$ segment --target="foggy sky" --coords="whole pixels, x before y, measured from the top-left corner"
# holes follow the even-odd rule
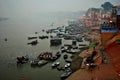
[[[42,12],[53,12],[64,11],[62,12],[66,11],[64,12],[69,11],[75,11],[86,10],[91,7],[95,7],[97,8],[101,6],[102,3],[103,5],[103,3],[108,1],[112,3],[114,5],[120,5],[120,0],[0,0],[0,16],[13,16],[17,14],[18,15],[24,15],[26,16],[32,14],[38,14]]]

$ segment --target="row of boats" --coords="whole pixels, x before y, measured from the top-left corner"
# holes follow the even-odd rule
[[[69,29],[71,29],[71,28],[65,29],[64,27],[59,27],[55,29],[50,29],[45,32],[48,33],[54,33],[57,35],[53,37],[53,35],[52,34],[48,36],[49,35],[43,35],[36,37],[38,36],[32,36],[34,37],[30,36],[32,37],[28,37],[28,40],[32,40],[35,39],[35,40],[28,43],[28,44],[35,45],[38,43],[38,39],[37,41],[38,38],[42,40],[43,39],[48,39],[50,37],[51,38],[50,41],[51,46],[54,45],[55,46],[63,44],[62,43],[62,39],[60,38],[64,38],[66,40],[75,40],[79,42],[80,42],[84,41],[82,39],[83,36],[79,34],[70,34],[65,31],[67,30],[69,33]],[[35,32],[35,34],[38,34],[38,32]],[[43,31],[44,33],[44,30]]]
[[[51,34],[50,36],[46,35],[32,37],[28,37],[28,40],[32,42],[27,43],[30,45],[37,45],[38,43],[38,38],[42,40],[45,39],[49,39],[50,37],[50,44],[53,45],[58,46],[56,45],[61,45],[62,43],[62,38],[64,38],[66,40],[74,40],[71,45],[65,45],[62,47],[61,47],[60,51],[61,49],[60,53],[59,51],[53,55],[52,52],[43,52],[38,55],[37,58],[33,59],[30,59],[29,56],[25,55],[27,56],[21,56],[17,57],[17,63],[21,63],[21,64],[29,62],[32,67],[38,67],[36,66],[40,67],[44,65],[45,65],[50,62],[54,62],[54,63],[51,64],[51,68],[54,69],[56,69],[60,71],[64,71],[64,73],[60,75],[60,78],[63,79],[67,78],[70,74],[71,75],[72,72],[70,68],[72,60],[68,60],[67,57],[68,59],[68,55],[65,55],[63,56],[64,60],[68,63],[63,66],[60,66],[60,62],[55,62],[58,58],[60,58],[61,55],[63,55],[61,54],[65,52],[66,53],[74,54],[80,51],[81,50],[77,47],[76,46],[72,46],[72,45],[76,45],[76,41],[80,42],[84,41],[82,39],[83,36],[76,34],[78,35],[74,34],[73,33],[72,35],[72,31],[75,31],[75,32],[77,31],[73,30],[76,27],[70,27],[66,28],[66,29],[65,31],[64,27],[62,28],[52,29],[45,32],[49,33],[53,33],[52,32],[56,33],[57,38],[54,38]],[[38,34],[38,32],[35,32],[35,34]],[[78,33],[79,31],[77,27],[76,30],[78,30]],[[81,45],[84,46],[86,47],[86,45]],[[71,32],[66,32],[68,31],[71,31]],[[69,33],[70,33],[71,33],[70,35]],[[44,30],[43,31],[44,33]]]
[[[60,51],[59,51],[54,55],[53,56],[52,52],[44,52],[39,54],[36,59],[32,59],[30,62],[31,66],[35,67],[36,66],[41,66],[46,64],[50,62],[56,61],[63,53],[67,53],[64,55],[63,54],[63,59],[68,63],[63,66],[60,66],[60,62],[55,62],[51,64],[51,68],[53,69],[57,69],[59,71],[64,71],[63,74],[60,75],[60,78],[64,80],[66,78],[70,75],[71,75],[72,71],[70,69],[71,64],[72,60],[68,60],[67,57],[68,59],[68,55],[66,54],[74,54],[80,51],[80,49],[77,45],[76,47],[77,42],[81,42],[83,41],[83,37],[85,37],[79,34],[75,34],[73,32],[73,34],[71,33],[73,31],[72,29],[75,27],[71,27],[69,28],[65,29],[67,30],[59,28],[57,29],[52,29],[45,32],[50,33],[56,33],[56,36],[58,37],[48,36],[49,35],[45,36],[45,35],[37,37],[32,37],[30,38],[29,36],[28,40],[32,40],[33,38],[34,42],[33,40],[30,44],[32,45],[36,44],[35,45],[39,42],[37,41],[36,40],[38,40],[38,38],[42,40],[42,39],[46,39],[50,38],[50,46],[55,45],[53,46],[61,45],[62,43],[62,39],[68,40],[72,40],[72,44],[70,45],[65,45],[62,47],[61,47]],[[80,44],[79,46],[84,46],[85,49],[88,46],[84,44]],[[70,31],[71,30],[70,35],[66,30]],[[89,38],[85,38],[85,40],[89,40]]]
[[[52,69],[56,68],[60,71],[61,70],[65,71],[65,69],[70,68],[71,64],[71,63],[64,64],[66,65],[63,67],[58,66],[60,65],[60,62],[56,62],[51,65]]]
[[[69,76],[70,76],[72,72],[70,68],[71,64],[69,63],[65,64],[64,67],[60,67],[60,62],[56,62],[51,65],[52,69],[57,68],[57,70],[62,71],[64,71],[64,73],[60,75],[61,80],[63,80]]]
[[[30,62],[32,66],[35,65],[33,66],[42,65],[42,63],[45,64],[49,61],[54,61],[58,59],[61,55],[60,52],[57,52],[53,57],[52,52],[43,52],[39,54],[37,58],[33,59],[30,61],[30,59],[28,55],[23,56],[19,56],[15,59],[17,59],[17,63],[21,63],[21,64],[25,63]]]
[[[34,59],[30,61],[31,66],[34,67],[38,66],[39,67],[44,65],[48,63],[48,61],[44,60]]]
[[[50,36],[41,35],[43,36],[39,36],[39,40],[40,39],[48,39],[49,37]],[[28,37],[28,40],[37,39],[38,37]]]
[[[57,69],[59,71],[64,71],[63,75],[62,73],[60,77],[63,79],[64,78],[66,78],[73,72],[69,70],[71,65],[71,63],[72,61],[67,60],[68,56],[67,54],[63,55],[64,60],[68,63],[63,66],[60,66],[60,62],[55,62],[53,61],[56,61],[64,52],[59,51],[57,52],[53,55],[52,52],[43,52],[38,55],[37,58],[33,59],[29,58],[29,56],[28,55],[22,56],[18,56],[17,59],[17,63],[19,63],[23,64],[29,62],[32,68],[33,67],[40,67],[47,64],[47,63],[52,62],[53,62],[55,63],[51,64],[51,68],[53,69]],[[65,47],[61,47],[61,50],[65,48],[66,49],[68,49],[68,46],[67,48]]]
[[[44,60],[53,61],[57,60],[61,55],[60,51],[59,53],[58,51],[53,57],[52,52],[44,52],[40,54],[39,53],[38,57],[40,60]]]
[[[62,43],[62,39],[58,38],[51,38],[50,41],[50,46],[55,46],[63,44]],[[37,37],[28,37],[28,40],[35,39],[37,40],[34,40],[28,43],[28,45],[37,45],[38,43]],[[48,39],[48,36],[41,36],[38,38],[43,39]]]
[[[17,59],[17,63],[19,64],[23,64],[29,62],[30,62],[32,68],[33,67],[37,67],[35,66],[40,67],[48,63],[50,61],[46,60],[37,58],[35,59],[30,60],[29,56],[27,55],[23,56],[19,56],[15,59]],[[54,69],[56,68],[58,71],[64,71],[63,75],[62,73],[60,77],[62,79],[63,79],[67,78],[72,72],[70,68],[71,64],[72,63],[68,63],[66,64],[62,67],[60,67],[60,62],[55,62],[51,64],[51,68]],[[58,53],[57,52],[57,54],[58,54]]]

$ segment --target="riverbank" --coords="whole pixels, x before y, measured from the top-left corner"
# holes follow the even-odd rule
[[[80,56],[78,55],[86,49],[84,49],[79,52],[73,55],[72,55],[71,59],[72,57],[72,62],[70,67],[73,72],[74,72],[79,69],[80,69],[81,64],[82,66],[83,58]]]
[[[94,42],[98,41],[99,43],[95,48],[96,52],[97,50],[97,54],[94,58],[95,62],[96,65],[97,63],[97,67],[93,68],[95,69],[89,70],[88,67],[87,69],[85,64],[84,66],[84,62],[85,60],[84,59],[90,55],[91,55],[91,54],[94,49],[92,48],[88,48],[90,49],[85,50],[78,55],[83,58],[83,61],[81,65],[81,68],[80,68],[74,72],[71,76],[70,76],[65,80],[94,80],[92,79],[101,80],[119,80],[120,78],[117,74],[115,70],[114,65],[113,63],[110,55],[105,53],[106,52],[101,52],[101,46],[100,35],[98,32],[97,35],[92,33],[89,35],[93,40],[94,37],[94,41],[92,42]],[[104,59],[105,57],[105,61]]]
[[[86,65],[83,63],[85,63],[85,59],[91,55],[94,50],[94,48],[90,48],[90,46],[88,49],[84,50],[77,55],[75,55],[79,57],[78,58],[80,57],[82,59],[82,63],[81,61],[80,63],[78,59],[79,64],[76,65],[79,66],[79,70],[78,68],[71,76],[66,79],[69,80],[74,80],[72,79],[77,80],[81,80],[79,79],[84,80],[82,79],[86,80],[90,80],[93,76],[93,74],[92,76],[86,68]],[[99,43],[95,48],[95,52],[96,50],[97,54],[94,58],[95,62],[97,65],[99,67],[102,61],[101,55],[100,50],[99,52],[101,42],[100,41],[100,34],[98,33],[94,33],[96,34],[92,33],[88,35],[92,40],[91,43],[99,42]],[[81,64],[80,66],[78,65]]]

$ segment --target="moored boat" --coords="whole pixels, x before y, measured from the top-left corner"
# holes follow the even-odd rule
[[[57,56],[53,56],[49,59],[52,61],[54,61],[58,59],[58,57]]]
[[[35,39],[37,39],[37,37],[28,37],[28,40]]]
[[[50,41],[50,45],[53,46],[61,45],[62,43],[62,39],[56,38],[55,39],[51,39]]]
[[[42,66],[48,63],[49,62],[45,60],[41,60],[38,62],[38,66]]]
[[[19,56],[15,59],[17,59],[17,63],[24,63],[28,62],[29,58],[29,56],[27,55],[23,56]]]
[[[70,63],[72,62],[72,59],[65,59],[65,62]]]
[[[66,54],[62,57],[65,59],[69,58],[68,57],[68,55]]]
[[[60,71],[65,71],[65,68],[63,67],[57,67],[57,70]]]
[[[61,55],[62,54],[58,51],[56,54],[57,57],[60,57]]]
[[[46,36],[42,35],[44,36],[39,36],[39,39],[48,39],[50,37]]]
[[[36,45],[38,44],[38,41],[36,40],[34,41],[33,41],[27,44]]]
[[[71,75],[72,72],[70,71],[66,71],[59,77],[62,79],[64,79]]]
[[[52,52],[43,52],[39,54],[38,57],[39,59],[44,60],[50,60],[52,56]]]
[[[60,62],[56,62],[52,64],[51,67],[54,68],[58,67],[60,64]]]
[[[65,64],[64,68],[65,66],[65,69],[70,67],[71,65],[72,64],[68,63],[66,64]]]
[[[30,61],[31,66],[37,66],[37,65],[40,60],[38,59],[34,59]]]

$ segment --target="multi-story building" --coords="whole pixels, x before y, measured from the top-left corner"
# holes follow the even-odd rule
[[[87,12],[86,11],[86,16],[85,21],[86,27],[90,28],[92,30],[96,30],[97,29],[98,31],[99,27],[100,23],[101,24],[102,19],[102,15],[103,9],[99,8],[89,8]]]
[[[89,8],[87,12],[86,13],[86,26],[91,27],[95,27],[99,25],[101,21],[102,11],[102,9],[100,8]]]

